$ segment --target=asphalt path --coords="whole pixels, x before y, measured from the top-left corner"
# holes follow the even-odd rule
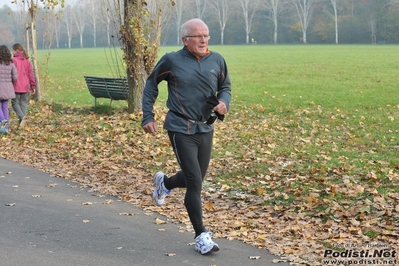
[[[169,266],[192,265],[237,266],[266,265],[288,266],[287,262],[273,263],[281,258],[272,255],[266,250],[256,248],[238,241],[231,241],[224,239],[213,239],[220,245],[220,251],[210,255],[202,255],[194,250],[193,234],[189,232],[179,232],[179,225],[169,222],[166,217],[155,213],[149,213],[138,207],[109,196],[91,192],[89,188],[82,188],[79,184],[60,178],[55,177],[43,172],[0,157],[0,265],[5,266],[113,266],[135,265],[140,266]],[[166,225],[156,223],[156,219],[167,221]]]

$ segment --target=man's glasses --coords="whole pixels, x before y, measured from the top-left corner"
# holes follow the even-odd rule
[[[185,36],[185,38],[191,37],[192,38],[196,38],[194,39],[200,40],[205,39],[203,40],[208,40],[210,39],[210,35],[194,35],[192,36]]]

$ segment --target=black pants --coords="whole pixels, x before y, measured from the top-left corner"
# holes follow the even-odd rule
[[[190,135],[183,134],[179,133],[169,132],[168,133],[175,155],[180,166],[181,170],[169,178],[165,178],[164,184],[167,189],[180,188],[186,188],[186,192],[184,202],[186,208],[191,222],[197,236],[206,230],[203,224],[202,209],[201,197],[202,183],[206,174],[209,165],[212,148],[213,134],[213,130],[212,132]]]

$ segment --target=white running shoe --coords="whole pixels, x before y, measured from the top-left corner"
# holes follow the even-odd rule
[[[195,238],[196,245],[195,243],[195,250],[199,252],[203,255],[208,254],[212,252],[216,252],[219,251],[219,246],[214,242],[211,240],[212,233],[208,232],[204,232]]]
[[[157,172],[154,176],[153,180],[155,187],[153,194],[153,198],[154,202],[157,206],[161,206],[164,204],[165,198],[169,193],[170,195],[171,190],[167,190],[164,185],[164,173],[162,172]]]

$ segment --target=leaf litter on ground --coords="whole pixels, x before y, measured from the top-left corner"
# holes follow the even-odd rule
[[[329,123],[320,123],[321,107],[302,110],[279,110],[270,113],[262,106],[241,106],[227,116],[224,123],[216,123],[213,155],[203,190],[204,221],[217,238],[236,240],[267,250],[294,265],[322,265],[324,250],[346,244],[361,245],[367,243],[375,243],[398,250],[399,214],[399,164],[372,158],[372,153],[391,153],[399,151],[397,143],[386,144],[367,135],[379,147],[372,146],[372,141],[364,141],[353,133],[353,128],[344,120],[337,122],[334,114],[323,114],[331,118]],[[184,190],[175,190],[167,199],[168,203],[161,208],[152,205],[152,175],[160,169],[169,175],[179,170],[165,131],[153,136],[144,133],[140,125],[141,114],[129,114],[125,111],[114,111],[109,114],[98,114],[93,109],[63,107],[45,102],[31,104],[29,122],[23,130],[11,125],[10,133],[0,136],[3,148],[0,152],[0,156],[78,183],[84,188],[113,196],[141,207],[147,212],[157,212],[180,224],[179,231],[193,231],[183,205]],[[165,108],[157,108],[155,112],[160,129],[166,112]],[[356,157],[348,157],[349,153],[357,153]],[[157,225],[167,221],[156,220]]]

